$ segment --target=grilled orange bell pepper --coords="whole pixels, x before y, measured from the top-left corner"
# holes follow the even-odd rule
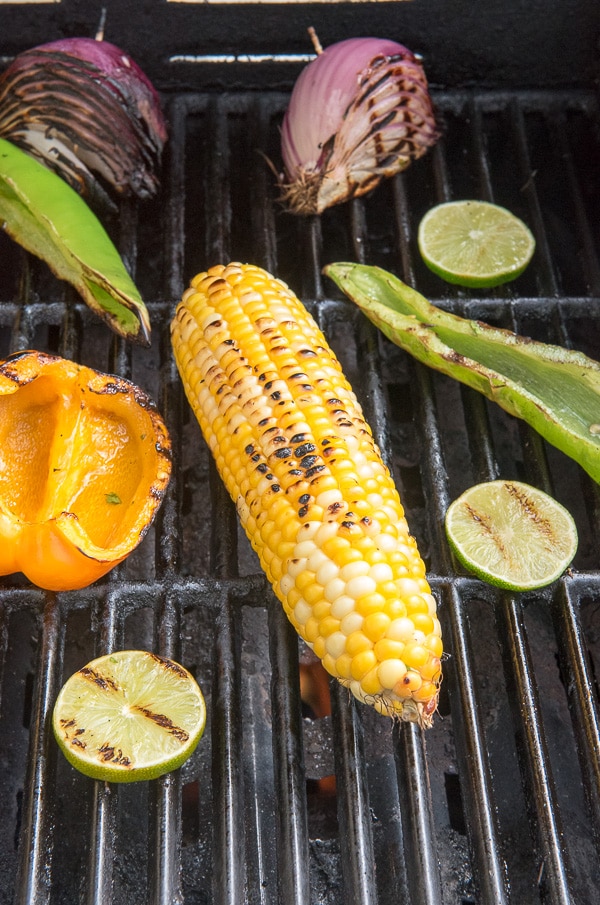
[[[57,591],[79,589],[94,582],[128,556],[146,534],[163,499],[171,474],[171,443],[166,427],[149,396],[131,382],[46,353],[27,351],[15,353],[0,364],[0,576],[22,571],[33,583],[45,589]]]

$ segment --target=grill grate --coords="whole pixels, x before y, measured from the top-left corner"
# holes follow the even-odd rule
[[[598,489],[579,468],[475,393],[417,365],[384,339],[321,278],[323,263],[353,258],[392,269],[443,307],[548,341],[571,345],[599,359],[600,247],[597,232],[599,131],[598,99],[586,91],[454,91],[435,96],[446,125],[445,138],[431,154],[369,196],[304,222],[282,212],[276,205],[270,172],[256,149],[278,160],[278,128],[288,95],[279,92],[177,93],[168,100],[171,134],[162,199],[139,210],[126,208],[112,230],[149,306],[153,327],[152,350],[131,349],[106,331],[67,287],[51,279],[46,269],[0,235],[0,354],[31,346],[136,380],[155,397],[172,433],[176,473],[155,528],[136,552],[104,580],[80,593],[45,595],[13,575],[0,584],[0,791],[4,819],[0,827],[0,902],[22,905],[173,903],[328,905],[563,905],[595,901],[599,873],[600,749],[596,671],[600,666]],[[317,315],[359,396],[395,475],[438,599],[448,656],[438,718],[425,737],[414,726],[395,727],[332,686],[329,713],[319,715],[302,701],[301,680],[310,664],[278,603],[270,595],[186,405],[169,350],[168,325],[175,301],[195,271],[230,258],[253,261],[284,277]],[[210,723],[197,752],[181,771],[150,784],[111,788],[76,775],[58,755],[47,718],[61,683],[88,658],[125,646],[148,647],[186,663],[206,692]],[[520,478],[548,490],[574,512],[582,541],[573,571],[551,588],[513,599],[456,572],[443,538],[442,519],[447,503],[470,483],[499,476]],[[415,225],[429,205],[453,197],[481,197],[505,204],[532,225],[539,243],[535,261],[518,283],[480,296],[443,286],[422,266],[415,252]]]

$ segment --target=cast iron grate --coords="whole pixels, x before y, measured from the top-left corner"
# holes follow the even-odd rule
[[[430,155],[365,199],[329,211],[318,221],[293,219],[278,207],[271,173],[258,150],[278,161],[278,127],[287,97],[282,93],[176,94],[169,101],[171,136],[162,197],[140,210],[126,208],[112,231],[148,302],[154,327],[151,350],[130,349],[99,324],[71,291],[51,278],[46,269],[0,235],[0,354],[24,347],[48,350],[133,379],[150,391],[164,414],[174,439],[175,475],[156,527],[133,556],[104,580],[79,594],[45,595],[14,575],[0,583],[0,797],[0,902],[37,905],[154,903],[334,905],[561,905],[594,902],[599,874],[600,778],[597,671],[600,664],[598,489],[578,467],[475,394],[417,365],[375,332],[320,276],[325,262],[354,258],[392,269],[444,307],[553,342],[570,345],[599,358],[600,252],[598,233],[600,122],[596,97],[588,92],[474,92],[442,92],[436,98],[446,124],[445,139]],[[185,404],[169,349],[168,326],[175,301],[191,276],[208,265],[232,258],[253,261],[282,276],[316,313],[358,393],[396,478],[438,598],[448,656],[438,718],[425,737],[412,726],[394,727],[333,685],[320,711],[301,698],[312,664],[269,592]],[[96,654],[126,646],[146,647],[182,660],[197,676],[207,696],[208,729],[194,757],[180,772],[148,786],[104,787],[75,774],[58,755],[47,722],[56,693],[68,675]],[[517,477],[547,489],[568,506],[577,519],[582,544],[572,572],[544,592],[514,598],[495,592],[455,570],[443,538],[442,517],[448,502],[470,483],[496,476]],[[482,197],[504,204],[528,221],[539,240],[536,258],[518,284],[482,295],[448,289],[424,269],[415,252],[415,225],[428,206],[451,197]]]

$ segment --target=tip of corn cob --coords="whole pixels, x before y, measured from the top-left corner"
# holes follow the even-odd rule
[[[356,397],[318,325],[287,285],[254,265],[231,263],[198,274],[182,297],[171,325],[173,350],[185,391],[248,537],[275,592],[296,630],[322,661],[325,669],[364,703],[393,718],[430,726],[437,704],[441,673],[442,640],[436,605],[415,540],[409,532],[399,495]]]

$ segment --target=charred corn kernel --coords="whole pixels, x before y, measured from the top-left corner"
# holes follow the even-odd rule
[[[172,345],[186,394],[252,545],[292,624],[323,662],[326,670],[346,685],[358,699],[393,717],[429,726],[436,707],[440,677],[441,637],[435,602],[425,577],[425,567],[408,529],[399,496],[350,385],[317,324],[287,286],[256,266],[233,263],[198,274],[184,294],[172,322]]]

